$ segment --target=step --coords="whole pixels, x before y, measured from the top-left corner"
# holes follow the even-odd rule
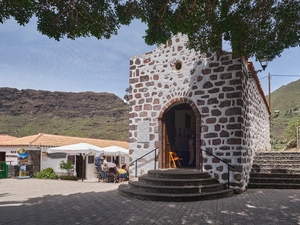
[[[218,183],[213,184],[194,186],[171,186],[169,185],[165,186],[153,185],[141,182],[135,181],[129,181],[129,186],[137,190],[143,190],[146,192],[168,193],[197,193],[210,192],[222,190],[227,187],[225,186],[227,185]]]
[[[167,170],[152,170],[148,171],[148,174],[141,175],[140,177],[132,179],[126,184],[121,184],[118,189],[119,193],[125,196],[144,200],[161,201],[169,201],[178,202],[195,201],[221,198],[230,196],[234,194],[234,189],[225,189],[227,185],[219,183],[217,179],[211,177],[208,173],[204,173],[197,170],[187,169],[169,169]]]
[[[143,183],[156,185],[165,186],[196,186],[201,185],[218,183],[218,180],[214,178],[208,177],[210,178],[188,179],[170,179],[166,177],[167,178],[159,178],[151,176],[148,176],[148,174],[144,174],[138,178],[139,180],[139,182],[143,182]]]
[[[300,189],[300,184],[289,184],[291,183],[287,184],[273,183],[250,183],[248,184],[248,188],[252,189],[250,188],[256,189],[254,188],[263,189]]]
[[[273,164],[286,164],[295,163],[299,165],[300,165],[299,159],[300,159],[300,157],[298,158],[297,156],[297,158],[289,159],[276,159],[272,158],[268,159],[256,159],[256,157],[253,163],[254,164],[259,164],[257,165],[266,163]]]
[[[272,177],[274,178],[266,177],[250,177],[250,183],[270,183],[287,184],[300,184],[300,178],[280,178]]]
[[[163,170],[149,170],[148,172],[148,176],[151,177],[163,178],[180,179],[193,179],[210,178],[210,175],[206,172],[200,172],[199,170],[189,169],[167,169]]]
[[[136,198],[142,200],[158,201],[175,202],[186,202],[195,201],[206,200],[222,198],[228,197],[234,194],[234,190],[232,189],[226,189],[218,191],[201,193],[158,193],[148,192],[141,190],[133,188],[125,184],[121,184],[118,188],[118,192],[122,195],[127,197]]]
[[[251,172],[250,176],[250,180],[252,178],[258,177],[273,178],[273,177],[276,178],[296,178],[300,179],[300,174],[286,173],[257,173]]]
[[[255,157],[258,156],[267,156],[272,155],[277,156],[281,155],[286,156],[300,156],[300,152],[295,151],[293,152],[286,152],[282,151],[278,152],[271,151],[268,151],[264,152],[257,152],[255,156]]]

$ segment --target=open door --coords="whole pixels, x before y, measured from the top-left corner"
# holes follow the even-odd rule
[[[192,136],[196,134],[196,118],[195,114],[190,105],[186,103],[177,103],[172,106],[164,113],[162,123],[162,131],[163,151],[164,155],[163,160],[164,163],[163,168],[171,168],[170,160],[170,151],[175,152],[178,157],[182,159],[180,162],[183,168],[196,168],[196,147],[193,153],[194,157],[193,164],[189,165],[190,156],[189,147],[189,141]],[[194,142],[196,143],[196,139]]]

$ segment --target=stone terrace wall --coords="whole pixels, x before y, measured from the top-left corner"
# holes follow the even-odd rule
[[[261,86],[256,75],[253,77],[249,77],[245,76],[243,80],[243,99],[247,99],[243,101],[242,114],[242,123],[243,139],[241,155],[240,163],[241,163],[240,171],[241,171],[240,177],[236,177],[235,179],[240,179],[241,181],[240,186],[243,187],[247,185],[249,181],[249,177],[252,165],[255,152],[260,151],[271,151],[270,132],[270,113],[265,100],[262,96]]]
[[[151,150],[160,146],[162,140],[161,133],[162,129],[158,119],[173,103],[182,102],[187,102],[196,107],[201,115],[201,132],[196,134],[201,142],[201,148],[212,153],[234,165],[238,168],[230,173],[230,185],[240,191],[244,191],[248,179],[248,173],[253,155],[254,148],[266,149],[268,140],[260,142],[269,135],[268,128],[269,123],[262,123],[266,118],[268,112],[266,107],[262,107],[263,103],[260,96],[254,79],[248,79],[247,64],[243,59],[234,59],[230,53],[223,53],[219,59],[216,54],[207,57],[185,47],[187,40],[186,36],[176,35],[166,45],[162,45],[150,53],[130,58],[130,69],[130,146],[131,160],[135,160]],[[228,182],[227,165],[204,153],[203,169],[209,172],[221,182]],[[139,161],[138,176],[153,168],[153,153]],[[183,67],[178,70],[175,66],[179,62]],[[131,174],[135,174],[135,168],[131,167]],[[139,135],[143,132],[144,140]],[[256,126],[257,122],[261,126]]]

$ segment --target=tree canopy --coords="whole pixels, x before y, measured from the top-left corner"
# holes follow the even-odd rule
[[[3,23],[12,17],[21,25],[25,25],[34,16],[38,18],[37,25],[38,31],[57,41],[65,37],[72,39],[83,37],[93,36],[99,39],[105,38],[109,39],[112,35],[116,35],[121,25],[129,25],[133,19],[139,19],[148,26],[144,39],[147,44],[158,44],[165,43],[172,36],[180,32],[189,36],[189,46],[204,53],[215,51],[222,46],[222,38],[230,43],[235,55],[255,57],[261,59],[266,57],[271,60],[280,55],[283,50],[290,47],[300,46],[300,0],[171,0],[44,0],[24,0],[20,1],[4,0],[0,2],[0,22]]]
[[[284,133],[285,138],[288,144],[289,149],[290,148],[297,147],[297,130],[299,126],[300,128],[300,117],[297,117],[291,120],[290,121],[287,127],[285,128]]]

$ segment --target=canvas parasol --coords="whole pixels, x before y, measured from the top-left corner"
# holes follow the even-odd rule
[[[83,182],[84,172],[84,167],[85,157],[90,154],[92,153],[103,152],[103,148],[101,148],[97,146],[86,143],[77,143],[79,144],[74,144],[62,146],[60,147],[48,148],[47,152],[50,153],[63,153],[79,155],[81,154],[83,157],[83,167],[82,180]]]

